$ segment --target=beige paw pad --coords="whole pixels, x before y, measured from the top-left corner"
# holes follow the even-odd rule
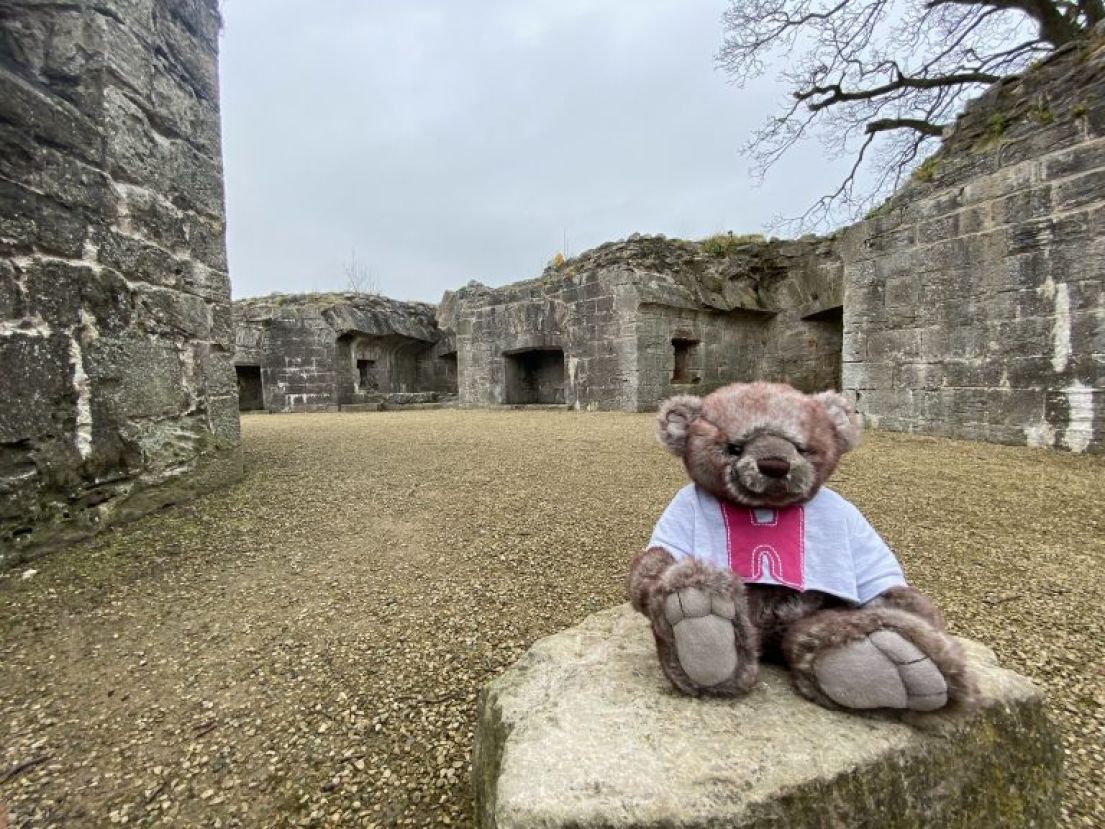
[[[730,599],[711,595],[697,588],[688,588],[672,593],[666,597],[664,604],[664,616],[672,626],[675,641],[676,655],[683,670],[692,681],[703,687],[710,687],[730,679],[737,666],[736,636],[731,622],[736,612],[735,603]]]
[[[821,690],[832,700],[842,706],[855,709],[890,708],[929,711],[939,709],[947,703],[947,684],[936,664],[914,645],[894,631],[884,630],[874,632],[865,638],[828,651],[816,659],[814,672]]]

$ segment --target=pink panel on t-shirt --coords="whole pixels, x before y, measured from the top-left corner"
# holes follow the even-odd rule
[[[792,506],[776,510],[737,507],[727,502],[720,502],[726,530],[729,566],[743,581],[753,583],[762,581],[769,575],[771,581],[800,590],[804,590],[804,510],[802,506]]]

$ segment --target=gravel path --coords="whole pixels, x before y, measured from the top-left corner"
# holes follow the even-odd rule
[[[470,822],[468,764],[478,689],[518,657],[532,641],[622,600],[625,564],[684,477],[678,465],[655,444],[647,415],[447,410],[357,415],[247,416],[242,420],[248,477],[232,489],[146,518],[54,555],[0,576],[0,796],[16,827],[133,825],[196,826],[467,826]],[[954,630],[992,645],[1004,663],[1047,686],[1067,750],[1069,783],[1064,826],[1105,827],[1105,622],[1105,458],[875,433],[839,470],[834,487],[857,502],[898,552],[912,580],[943,604]]]

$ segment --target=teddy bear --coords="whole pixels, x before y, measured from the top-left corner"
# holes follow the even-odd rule
[[[894,554],[855,506],[824,485],[843,455],[858,445],[861,425],[848,399],[833,391],[807,395],[783,383],[753,382],[727,385],[703,397],[677,395],[662,403],[657,418],[658,440],[681,460],[692,482],[679,491],[659,519],[647,547],[633,558],[627,585],[631,604],[650,620],[662,671],[675,687],[686,694],[733,697],[749,691],[756,682],[761,658],[784,662],[799,693],[818,704],[835,709],[900,709],[926,711],[973,704],[977,692],[958,643],[946,634],[941,614],[923,593],[907,584]]]

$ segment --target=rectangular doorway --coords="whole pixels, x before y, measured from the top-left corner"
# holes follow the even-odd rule
[[[235,367],[237,379],[240,411],[264,410],[263,390],[260,366],[239,365]]]
[[[565,404],[565,383],[564,354],[562,349],[549,348],[526,350],[504,355],[505,363],[505,403],[510,404]]]

